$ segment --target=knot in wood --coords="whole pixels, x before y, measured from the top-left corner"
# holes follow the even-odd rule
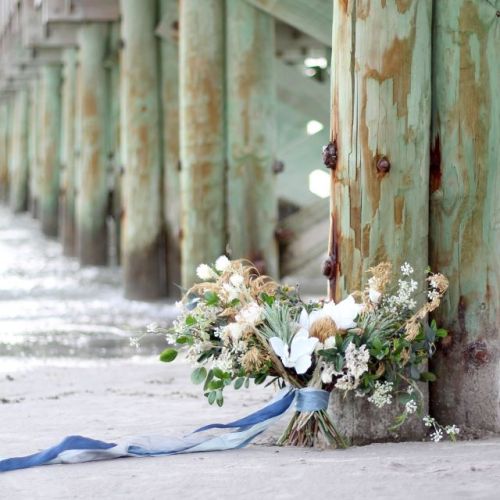
[[[285,168],[284,162],[279,160],[275,160],[273,163],[272,168],[273,173],[277,174],[283,172]]]
[[[327,279],[332,280],[335,276],[335,260],[333,256],[329,256],[324,262],[322,268],[322,273]]]
[[[337,149],[336,140],[323,147],[322,153],[323,161],[326,167],[335,170],[337,163]]]
[[[378,161],[376,165],[377,171],[384,174],[390,171],[391,165],[387,157],[385,156],[381,156]]]

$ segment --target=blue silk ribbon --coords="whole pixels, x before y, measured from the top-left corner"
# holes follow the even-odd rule
[[[306,412],[324,410],[328,407],[329,392],[318,389],[308,388],[296,389],[283,390],[275,399],[261,409],[241,419],[225,424],[216,423],[207,425],[182,438],[176,438],[161,436],[139,436],[120,440],[115,443],[110,443],[79,436],[69,436],[55,446],[29,456],[9,458],[0,461],[0,472],[26,468],[42,465],[68,463],[79,463],[123,457],[137,457],[167,455],[235,449],[244,447],[282,416],[295,401],[297,411]],[[237,429],[231,432],[217,436],[207,436],[201,433],[212,429]]]

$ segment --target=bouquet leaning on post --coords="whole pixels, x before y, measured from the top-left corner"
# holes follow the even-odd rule
[[[194,383],[201,384],[209,403],[222,406],[224,388],[232,384],[237,389],[249,386],[251,380],[256,384],[275,383],[295,400],[296,411],[278,443],[285,445],[347,447],[346,443],[336,430],[327,410],[330,391],[355,391],[356,396],[365,397],[379,408],[398,400],[403,408],[393,427],[401,426],[409,415],[422,409],[422,394],[416,382],[434,380],[434,375],[423,368],[435,350],[435,343],[447,333],[433,322],[429,325],[426,320],[428,313],[438,307],[448,285],[446,278],[439,274],[429,274],[424,290],[418,291],[419,284],[412,279],[413,270],[409,264],[402,265],[400,278],[394,286],[390,263],[382,263],[370,270],[371,276],[364,292],[355,292],[339,303],[320,301],[303,302],[296,288],[278,284],[268,277],[260,275],[250,262],[242,260],[231,261],[222,255],[213,266],[201,264],[196,273],[202,281],[191,288],[179,304],[182,313],[167,332],[167,339],[173,345],[159,356],[164,361],[174,361],[179,349],[185,347],[189,358],[195,365],[191,378]],[[434,421],[435,431],[454,439],[458,431],[455,427],[442,428]],[[424,305],[417,309],[417,293],[426,293]]]

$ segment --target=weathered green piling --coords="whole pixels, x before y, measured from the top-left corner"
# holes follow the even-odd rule
[[[109,237],[112,250],[110,263],[112,262],[117,264],[120,262],[121,246],[122,182],[121,126],[120,119],[121,112],[120,99],[120,24],[117,22],[113,22],[110,28],[110,40],[108,60],[109,86],[108,112],[109,116],[108,139],[108,157],[109,161],[108,166],[111,176],[112,195],[110,206],[112,220]]]
[[[78,137],[80,154],[77,177],[77,185],[78,193],[76,211],[77,245],[77,255],[82,265],[105,265],[108,261],[108,237],[107,228],[108,188],[107,113],[108,85],[107,74],[104,63],[107,51],[109,27],[106,23],[89,23],[81,26],[78,33],[79,49],[79,88],[78,97],[80,101],[78,105],[79,115]]]
[[[179,295],[180,271],[180,191],[179,160],[179,75],[178,52],[179,17],[178,4],[177,0],[160,0],[161,28],[165,31],[160,34],[161,80],[162,121],[163,185],[163,216],[165,225],[166,241],[166,260],[167,290],[169,296]]]
[[[41,147],[40,152],[40,182],[38,192],[39,198],[38,202],[42,231],[46,236],[57,236],[58,228],[58,209],[60,157],[61,109],[61,66],[57,64],[46,64],[40,68],[41,86],[41,92],[40,113],[41,117],[40,132]]]
[[[76,78],[77,48],[69,47],[63,51],[63,79],[62,90],[61,165],[61,205],[60,236],[64,254],[70,256],[76,255],[75,203],[75,191],[76,187],[75,172],[75,140]]]
[[[324,155],[332,173],[331,224],[329,255],[323,270],[330,281],[330,296],[338,299],[355,290],[359,290],[366,281],[366,268],[383,261],[393,262],[397,273],[403,260],[411,263],[423,292],[425,272],[428,262],[428,199],[430,126],[431,106],[431,32],[432,2],[428,0],[409,0],[405,2],[359,2],[350,0],[345,2],[334,2],[332,44],[331,142]],[[389,438],[388,429],[395,414],[379,413],[361,398],[353,398],[348,402],[341,402],[336,395],[332,400],[332,408],[338,418],[339,427],[355,444]],[[424,431],[422,424],[417,421],[400,429],[400,434],[407,438],[422,438]]]
[[[10,148],[9,177],[10,181],[9,200],[9,204],[12,211],[16,213],[27,210],[28,204],[28,176],[29,172],[28,143],[29,92],[28,88],[23,87],[16,91],[14,102],[12,123],[7,126],[12,126],[12,132]]]
[[[434,3],[433,86],[433,121],[431,167],[431,233],[430,252],[432,268],[448,276],[451,283],[443,305],[437,312],[439,320],[449,329],[450,335],[434,365],[438,377],[432,388],[431,399],[433,413],[445,424],[457,424],[473,432],[500,431],[500,195],[500,96],[499,92],[500,78],[499,49],[500,45],[500,18],[493,2],[480,2],[469,0],[440,0]]]
[[[212,261],[225,251],[226,236],[225,229],[225,134],[224,109],[224,0],[184,0],[180,5],[180,66],[179,70],[180,86],[180,143],[181,165],[181,228],[182,285],[189,286],[196,278],[195,270],[199,263]]]
[[[247,258],[262,266],[264,272],[278,279],[278,254],[275,233],[277,221],[277,199],[275,191],[275,175],[273,171],[276,141],[275,90],[274,68],[275,64],[274,18],[241,0],[233,0],[227,3],[226,11],[227,19],[226,65],[227,111],[227,220],[230,252],[233,258]]]
[[[123,49],[122,54],[122,135],[125,153],[124,163],[125,167],[123,186],[124,214],[122,240],[122,260],[124,271],[125,295],[130,298],[143,299],[154,299],[166,294],[164,266],[161,208],[161,172],[159,95],[158,48],[154,31],[158,22],[156,0],[147,0],[140,2],[133,0],[121,0]]]
[[[30,212],[33,217],[37,217],[37,200],[38,196],[37,191],[39,186],[40,158],[40,129],[39,125],[41,121],[39,109],[40,95],[40,88],[39,79],[35,78],[31,83],[30,88],[30,95],[29,128],[29,198],[28,202]]]
[[[366,268],[385,260],[397,265],[406,260],[414,266],[417,279],[422,281],[428,262],[428,188],[431,93],[430,87],[432,2],[428,0],[411,0],[404,2],[374,2],[362,4],[351,0],[347,2],[334,2],[332,56],[331,145],[327,155],[331,160],[332,178],[330,258],[324,270],[331,279],[331,294],[338,298],[360,287],[366,279]]]
[[[6,98],[0,102],[0,202],[6,202],[8,197],[8,164],[9,152],[8,127],[9,129],[8,120],[8,104]]]

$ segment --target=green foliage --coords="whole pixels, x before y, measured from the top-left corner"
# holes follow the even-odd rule
[[[172,362],[177,357],[178,353],[177,349],[171,348],[166,348],[160,355],[160,360],[163,362]]]

